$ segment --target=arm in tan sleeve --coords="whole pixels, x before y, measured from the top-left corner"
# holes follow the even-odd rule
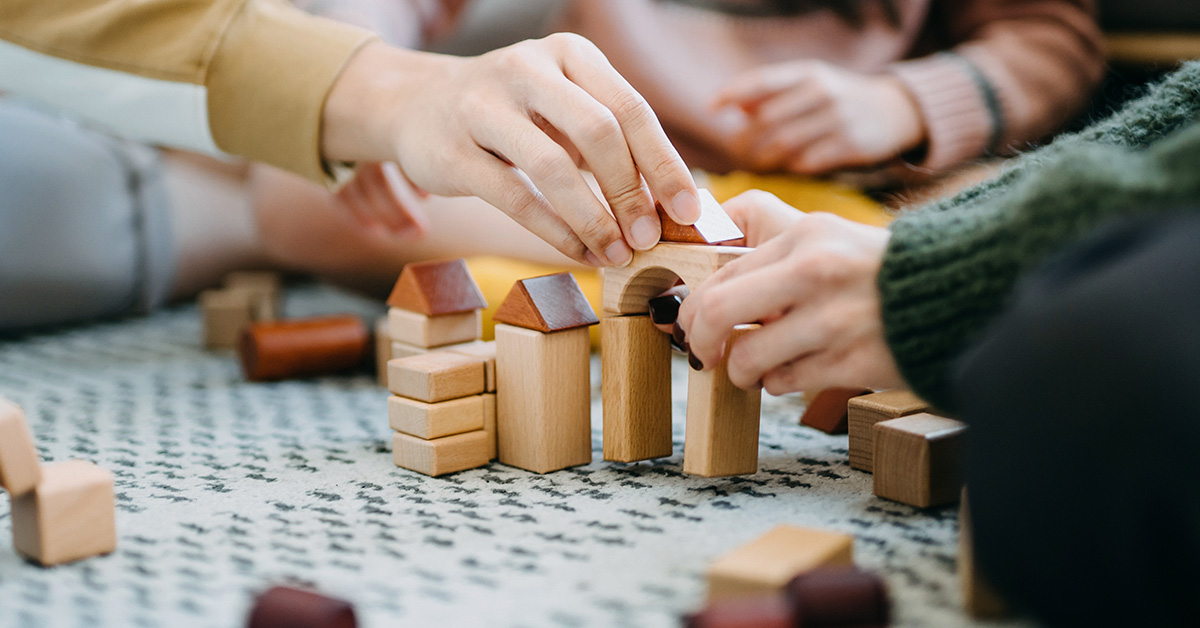
[[[161,0],[152,3],[103,0],[5,0],[0,15],[0,90],[29,97],[81,116],[135,140],[208,152],[226,152],[262,161],[319,181],[328,179],[320,153],[321,121],[326,96],[348,59],[373,36],[366,31],[308,15],[282,0]]]
[[[928,149],[925,166],[936,170],[987,152],[1036,141],[1059,128],[1083,108],[1104,73],[1104,53],[1101,33],[1094,19],[1094,0],[967,0],[942,4],[943,31],[957,44],[952,50],[929,57],[894,64],[891,69],[912,93],[924,116],[928,131]]]

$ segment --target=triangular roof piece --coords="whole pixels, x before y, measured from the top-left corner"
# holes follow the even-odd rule
[[[656,205],[662,225],[662,242],[705,244],[714,244],[740,239],[745,236],[725,212],[712,194],[707,189],[700,189],[701,217],[692,225],[681,225],[667,216],[660,202]]]
[[[526,279],[518,281],[493,315],[494,321],[547,333],[596,324],[600,322],[574,277],[568,272]]]
[[[434,316],[466,312],[487,307],[487,303],[463,259],[411,263],[405,265],[387,302],[389,306],[417,312],[429,316]]]

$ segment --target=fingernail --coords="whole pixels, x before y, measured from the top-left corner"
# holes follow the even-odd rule
[[[618,267],[626,266],[632,259],[632,251],[626,243],[622,240],[617,240],[606,248],[605,254],[611,264]]]
[[[599,267],[604,266],[604,263],[593,253],[590,250],[585,252],[585,261],[590,265],[595,267]]]
[[[678,193],[672,200],[672,205],[675,215],[675,219],[687,224],[691,224],[698,220],[701,214],[701,209],[700,200],[697,194],[689,190],[685,190]]]
[[[686,344],[686,335],[684,331],[676,321],[673,327],[672,334],[673,338],[678,345],[682,346]]]
[[[633,224],[630,231],[634,247],[640,250],[646,250],[651,248],[657,244],[661,236],[661,229],[658,220],[649,216],[645,216],[636,220]]]
[[[702,361],[697,358],[693,352],[692,353],[689,348],[688,354],[688,358],[691,368],[697,371],[704,371],[704,365]]]
[[[651,299],[648,304],[648,309],[653,323],[659,325],[666,325],[675,323],[682,300],[678,295],[671,294],[658,297]]]

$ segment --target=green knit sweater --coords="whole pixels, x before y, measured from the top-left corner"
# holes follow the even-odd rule
[[[953,363],[1006,306],[1020,277],[1048,257],[1112,218],[1139,213],[1171,211],[1188,202],[1200,209],[1200,141],[1200,109],[1200,62],[1188,64],[1108,119],[1012,161],[999,177],[937,204],[901,215],[892,225],[892,236],[878,279],[887,340],[902,373],[915,392],[938,407],[953,411],[948,389]]]

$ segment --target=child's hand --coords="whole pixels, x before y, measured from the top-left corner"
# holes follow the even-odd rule
[[[373,163],[360,166],[353,179],[337,192],[337,200],[361,225],[369,229],[383,228],[400,237],[420,237],[428,231],[428,219],[419,208],[416,196],[423,193],[413,188],[405,181],[397,166],[392,163]]]
[[[747,159],[761,169],[790,171],[801,174],[823,174],[840,168],[868,166],[886,161],[918,147],[925,141],[924,123],[916,104],[901,83],[892,76],[861,74],[818,61],[797,61],[762,67],[735,80],[719,93],[714,103],[716,107],[738,106],[749,115],[749,125],[740,139]]]

